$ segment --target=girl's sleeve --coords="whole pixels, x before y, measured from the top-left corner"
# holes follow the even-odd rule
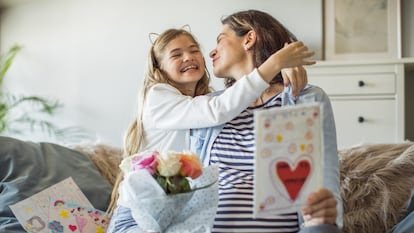
[[[158,84],[153,86],[148,92],[145,109],[148,118],[151,119],[158,128],[171,129],[182,129],[210,127],[222,124],[232,119],[249,106],[269,85],[261,77],[256,69],[236,82],[232,87],[228,88],[220,96],[210,96],[208,95],[193,97],[182,95],[178,90],[171,86],[166,84]]]

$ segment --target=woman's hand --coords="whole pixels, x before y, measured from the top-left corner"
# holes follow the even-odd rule
[[[297,66],[299,67],[288,68],[282,69],[281,73],[284,81],[284,85],[287,86],[290,84],[292,87],[292,92],[293,96],[297,96],[303,88],[307,85],[308,81],[307,77],[307,73],[303,66]]]
[[[321,189],[316,192],[310,194],[307,200],[306,205],[302,210],[302,212],[305,222],[305,226],[313,226],[321,224],[335,224],[337,215],[337,202],[333,194],[330,190],[325,189]]]

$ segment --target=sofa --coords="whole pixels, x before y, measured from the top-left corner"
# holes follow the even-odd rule
[[[119,170],[118,166],[122,157],[122,149],[102,144],[60,145],[49,143],[38,143],[0,136],[0,233],[18,233],[25,232],[11,211],[9,205],[16,203],[68,177],[72,177],[75,182],[93,205],[96,209],[105,210],[109,204],[112,188]],[[409,232],[410,226],[412,192],[414,185],[414,143],[408,141],[403,143],[385,144],[367,144],[339,150],[340,164],[341,192],[344,205],[344,233],[371,233],[391,232],[393,227],[401,225],[395,233]]]

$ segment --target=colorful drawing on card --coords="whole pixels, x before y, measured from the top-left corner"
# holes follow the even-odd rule
[[[256,147],[254,172],[255,176],[254,183],[254,216],[259,217],[268,215],[270,213],[283,213],[295,211],[305,203],[307,195],[316,190],[322,187],[323,175],[323,136],[322,109],[319,104],[312,104],[310,105],[301,105],[285,107],[277,109],[270,109],[255,112],[255,143]]]
[[[106,213],[102,211],[89,207],[84,207],[78,204],[74,203],[70,203],[60,199],[57,200],[51,199],[49,210],[49,216],[47,225],[49,232],[56,233],[105,233],[109,223],[109,219]]]
[[[58,198],[61,200],[67,200],[74,203],[78,203],[83,206],[92,207],[92,205],[71,177],[70,177],[56,184],[49,187],[32,196],[10,206],[12,211],[25,230],[30,233],[47,233],[51,232],[48,223],[48,215],[50,202],[50,198]],[[59,205],[59,201],[55,204]]]

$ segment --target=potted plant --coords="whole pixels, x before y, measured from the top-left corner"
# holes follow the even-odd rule
[[[59,128],[51,121],[51,116],[53,116],[62,105],[59,101],[45,98],[33,95],[18,95],[6,91],[3,85],[5,76],[12,64],[15,57],[22,48],[21,46],[17,45],[7,51],[4,55],[0,55],[0,135],[10,136],[23,135],[29,133],[46,133],[51,139],[62,142],[69,141],[75,137],[79,140],[88,136],[83,130],[77,127]]]

